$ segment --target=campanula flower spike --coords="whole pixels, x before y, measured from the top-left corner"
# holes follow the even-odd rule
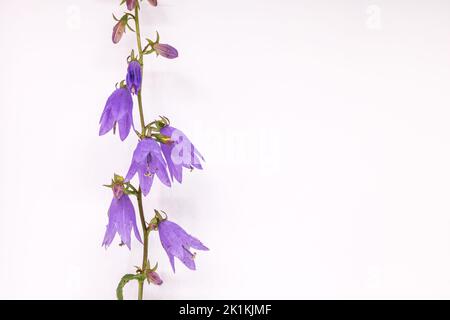
[[[105,186],[112,190],[113,197],[108,210],[108,221],[102,244],[106,249],[112,245],[117,234],[120,239],[119,246],[125,246],[130,249],[142,245],[142,263],[135,272],[124,275],[117,286],[116,293],[118,299],[123,299],[123,288],[129,281],[136,280],[138,284],[138,300],[143,299],[145,281],[152,285],[163,286],[163,281],[157,271],[158,263],[152,264],[148,253],[149,236],[152,231],[158,231],[162,248],[167,253],[172,268],[175,273],[175,257],[191,270],[196,270],[194,250],[210,250],[196,238],[190,235],[179,225],[162,217],[159,211],[155,210],[155,215],[150,221],[146,220],[143,199],[150,195],[155,179],[170,188],[175,178],[181,184],[183,169],[202,169],[201,161],[204,161],[203,157],[183,132],[171,126],[168,118],[162,117],[149,123],[145,122],[142,95],[142,91],[145,87],[142,82],[144,70],[144,57],[154,54],[169,59],[178,58],[178,51],[171,45],[160,43],[160,36],[157,31],[155,41],[147,38],[144,46],[142,42],[139,14],[142,0],[118,0],[125,10],[120,20],[113,15],[115,22],[112,34],[112,42],[118,45],[127,29],[136,34],[136,46],[127,58],[127,67],[125,79],[120,82],[107,100],[100,118],[99,136],[103,136],[112,130],[114,134],[118,128],[120,140],[126,140],[132,128],[137,137],[137,143],[125,178],[116,174],[110,184]],[[133,119],[134,101],[137,105],[140,127],[136,130]],[[133,201],[136,201],[140,223],[137,222]],[[157,7],[157,0],[148,0],[149,7]],[[133,179],[137,180],[139,184],[135,187]],[[137,241],[133,241],[132,232]]]

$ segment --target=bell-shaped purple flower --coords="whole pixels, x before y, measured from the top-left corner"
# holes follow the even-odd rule
[[[180,183],[182,183],[182,171],[183,167],[189,169],[197,168],[198,169],[202,169],[200,159],[204,161],[203,157],[182,131],[170,126],[166,126],[160,130],[160,133],[170,138],[171,142],[161,145],[161,148],[167,162],[168,167],[171,179],[175,178]]]
[[[129,63],[127,72],[126,81],[127,86],[129,90],[132,94],[135,94],[139,92],[141,88],[142,78],[142,70],[141,66],[139,62],[135,60],[134,60]]]
[[[130,11],[135,9],[137,0],[127,0],[126,2],[128,10],[130,10]]]
[[[125,140],[129,133],[132,126],[134,126],[133,123],[132,113],[133,103],[132,97],[129,91],[125,88],[119,88],[114,91],[108,99],[106,103],[105,107],[100,119],[100,127],[99,134],[100,136],[105,134],[115,127],[118,122],[120,139]]]
[[[171,183],[166,169],[167,165],[162,155],[160,145],[155,141],[151,139],[142,139],[138,144],[133,154],[133,158],[128,172],[124,181],[130,181],[137,172],[141,189],[145,197],[149,193],[153,182],[154,175],[156,174],[162,183],[170,187]]]
[[[194,259],[196,254],[191,252],[190,247],[199,250],[210,250],[197,239],[189,234],[177,224],[168,220],[164,220],[159,223],[158,229],[161,243],[169,258],[173,270],[175,273],[175,268],[174,257],[176,257],[188,268],[192,270],[196,270]]]
[[[169,59],[173,59],[178,57],[178,51],[173,47],[167,44],[154,43],[153,46],[153,48],[157,54]]]
[[[135,211],[132,203],[128,195],[123,192],[123,184],[114,184],[112,187],[114,196],[109,209],[108,214],[109,220],[102,245],[106,248],[111,244],[117,232],[118,233],[123,244],[127,245],[128,248],[131,249],[131,231],[133,228],[136,239],[142,243],[136,222]]]
[[[153,6],[157,6],[157,0],[148,0],[149,3]]]

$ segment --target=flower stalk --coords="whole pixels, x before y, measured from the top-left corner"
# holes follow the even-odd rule
[[[138,138],[138,142],[126,177],[116,174],[109,185],[104,185],[113,191],[113,199],[107,214],[109,220],[102,245],[109,248],[117,233],[121,239],[119,246],[126,245],[131,251],[132,230],[137,241],[143,245],[142,262],[134,274],[124,274],[117,287],[116,294],[118,299],[123,300],[123,288],[129,281],[136,280],[138,284],[138,299],[142,301],[145,279],[150,284],[158,286],[164,282],[157,272],[158,262],[152,269],[149,259],[149,237],[152,230],[158,230],[162,247],[166,251],[173,270],[175,272],[174,257],[178,258],[188,269],[195,270],[194,254],[189,249],[208,250],[199,240],[189,234],[176,224],[170,221],[164,211],[155,210],[155,215],[147,224],[142,200],[150,193],[155,175],[166,187],[171,187],[175,180],[182,183],[182,169],[203,169],[199,161],[204,159],[184,133],[170,125],[169,118],[162,116],[146,125],[142,99],[142,85],[144,65],[144,57],[153,53],[164,58],[173,59],[178,57],[178,50],[167,44],[159,44],[160,37],[158,32],[155,41],[148,39],[143,49],[139,16],[141,0],[121,0],[121,5],[126,3],[127,9],[135,13],[126,12],[119,20],[113,15],[116,24],[113,29],[113,43],[118,43],[127,29],[136,34],[137,52],[133,49],[127,59],[128,65],[126,79],[117,83],[116,88],[107,101],[100,119],[99,135],[104,135],[111,131],[115,134],[118,125],[120,140],[125,141],[132,127]],[[135,127],[133,121],[133,98],[137,96],[140,126],[140,132]],[[141,236],[137,224],[136,213],[130,196],[136,196],[142,232]],[[139,179],[139,185],[135,187],[130,181],[137,175]],[[148,2],[153,6],[157,5],[157,0]],[[130,26],[130,21],[134,21],[134,26]],[[159,213],[164,213],[164,219]]]
[[[143,234],[143,257],[141,270],[146,274],[148,255],[148,243],[149,233],[146,225],[145,218],[142,201],[142,191],[140,187],[139,188],[137,198],[139,213]],[[144,63],[142,47],[141,40],[140,28],[139,15],[139,3],[135,8],[135,31],[137,44],[139,56],[139,62],[141,65],[141,81],[143,81],[144,67]],[[142,84],[140,89],[137,94],[138,100],[139,113],[141,126],[141,135],[144,136],[145,134],[145,122],[143,110],[142,97]],[[138,280],[138,300],[142,300],[143,296],[144,280]]]
[[[144,66],[144,61],[143,57],[144,57],[142,48],[141,37],[140,29],[139,14],[139,9],[140,7],[138,3],[135,8],[135,16],[134,14],[135,27],[136,33],[135,31],[137,43],[139,56],[139,62],[141,65],[142,80],[143,82]],[[140,90],[139,90],[137,94],[138,98],[138,103],[140,120],[141,128],[141,135],[144,136],[145,134],[145,122],[143,110],[142,97],[142,89]]]

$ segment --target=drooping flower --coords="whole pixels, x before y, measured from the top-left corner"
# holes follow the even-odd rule
[[[189,234],[178,225],[176,223],[166,220],[162,220],[158,226],[159,234],[161,243],[169,258],[173,270],[175,273],[175,266],[174,257],[176,257],[188,268],[192,270],[196,270],[194,259],[196,254],[191,252],[190,248],[207,251],[210,250],[197,239]]]
[[[173,47],[167,44],[154,43],[153,46],[153,48],[157,54],[169,59],[173,59],[178,57],[178,51]]]
[[[157,0],[148,0],[149,3],[154,6],[157,6]]]
[[[127,17],[125,16],[124,16],[117,22],[113,29],[112,38],[113,43],[117,44],[121,39],[126,28],[127,21]]]
[[[171,179],[175,178],[180,184],[182,181],[182,171],[183,167],[189,169],[197,168],[198,169],[202,169],[200,159],[204,161],[203,157],[182,131],[170,126],[166,126],[160,130],[161,134],[170,138],[171,142],[161,145],[161,148],[167,163]]]
[[[142,70],[141,66],[139,62],[135,60],[134,60],[129,63],[127,73],[126,79],[126,83],[128,88],[132,94],[135,94],[139,92],[141,88],[142,78]]]
[[[160,145],[152,139],[142,139],[138,144],[134,152],[131,165],[125,179],[127,181],[131,180],[137,172],[141,189],[145,197],[149,193],[153,182],[154,175],[156,174],[161,182],[167,186],[172,186],[166,169],[167,165],[162,155]]]
[[[163,282],[159,275],[154,271],[148,270],[146,274],[147,275],[147,279],[148,283],[152,283],[156,285],[161,285]]]
[[[131,249],[131,231],[133,228],[136,239],[142,243],[136,222],[135,210],[131,201],[128,195],[124,193],[123,178],[121,177],[121,181],[115,181],[112,186],[113,194],[113,198],[108,213],[109,220],[102,245],[106,248],[111,244],[117,232],[118,233],[123,244],[127,245],[128,248]]]
[[[100,136],[105,134],[115,127],[118,122],[120,139],[125,140],[128,135],[133,124],[132,112],[133,104],[132,97],[129,91],[125,88],[119,88],[114,91],[108,99],[106,103],[105,107],[100,119],[100,127],[99,134]]]
[[[130,11],[135,9],[136,5],[136,2],[138,1],[134,0],[127,0],[126,2],[128,10],[130,10]]]

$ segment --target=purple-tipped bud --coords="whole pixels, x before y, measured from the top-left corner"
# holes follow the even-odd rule
[[[128,68],[126,79],[126,83],[129,90],[132,94],[135,94],[139,92],[141,88],[142,78],[142,71],[141,66],[139,62],[135,60],[134,60],[129,63]]]
[[[123,18],[117,22],[113,29],[112,38],[113,43],[118,43],[121,39],[125,30],[127,22],[127,20]]]
[[[136,5],[136,0],[127,0],[126,2],[128,10],[130,10],[130,11],[135,9]]]
[[[157,6],[157,0],[148,0],[149,3],[153,6]]]
[[[154,271],[148,271],[147,273],[147,277],[148,283],[152,283],[156,285],[161,285],[163,282],[159,275]]]
[[[173,47],[167,44],[154,43],[153,48],[157,54],[169,59],[173,59],[178,57],[178,51]]]

